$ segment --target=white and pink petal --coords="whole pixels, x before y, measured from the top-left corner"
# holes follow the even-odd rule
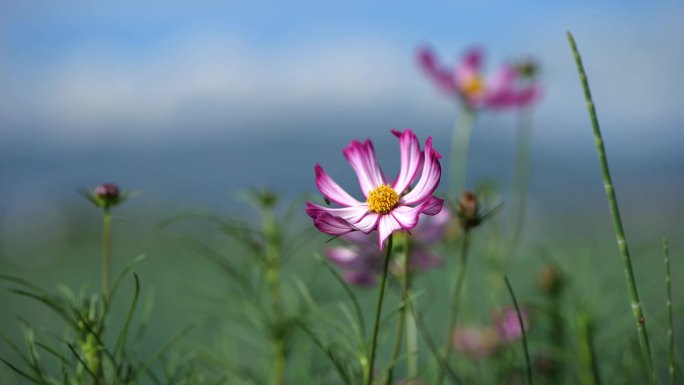
[[[329,200],[343,206],[352,206],[359,205],[362,203],[355,199],[337,184],[324,170],[320,165],[316,164],[315,169],[315,179],[317,187],[323,196]]]
[[[402,132],[393,129],[392,132],[399,140],[400,144],[401,164],[399,173],[392,186],[394,190],[401,194],[406,189],[407,189],[414,180],[423,162],[423,154],[420,148],[419,141],[411,129],[406,129]]]

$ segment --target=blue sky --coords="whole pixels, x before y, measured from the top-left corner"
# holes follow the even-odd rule
[[[196,122],[195,135],[241,134],[239,130],[225,127],[251,123],[267,132],[273,128],[264,113],[278,121],[312,110],[391,114],[392,108],[428,110],[447,119],[455,113],[450,101],[442,99],[415,68],[413,54],[418,45],[428,43],[437,48],[445,60],[452,61],[468,46],[476,43],[488,49],[491,69],[500,61],[529,57],[538,58],[544,67],[546,98],[538,110],[541,122],[567,121],[577,116],[576,104],[581,100],[563,32],[573,30],[581,46],[604,120],[612,119],[633,134],[637,125],[656,121],[665,134],[682,116],[681,76],[677,76],[684,63],[682,4],[664,1],[656,5],[634,3],[477,1],[417,3],[377,2],[214,2],[198,3],[126,1],[115,3],[25,1],[3,3],[0,72],[3,90],[0,120],[11,138],[58,136],[67,144],[110,140],[111,126],[120,126],[121,136],[136,140],[182,137],[185,123]],[[544,140],[565,140],[570,133],[561,126],[545,131]]]
[[[298,164],[308,167],[328,154],[309,150],[312,139],[329,141],[326,148],[341,148],[349,139],[369,137],[380,141],[391,128],[413,127],[422,138],[430,134],[443,139],[443,153],[457,112],[454,101],[441,96],[416,67],[413,53],[423,43],[434,47],[446,63],[455,61],[464,49],[476,43],[487,50],[490,71],[503,61],[532,57],[541,62],[544,96],[535,113],[535,147],[544,156],[572,161],[593,151],[583,99],[565,36],[567,29],[575,33],[585,60],[611,155],[640,166],[641,173],[653,174],[662,159],[681,165],[684,77],[680,76],[684,63],[684,5],[680,2],[554,2],[493,0],[453,2],[188,2],[158,1],[84,2],[1,1],[0,23],[0,166],[3,179],[16,181],[15,194],[46,183],[69,187],[114,179],[139,184],[143,180],[172,175],[163,168],[168,164],[190,164],[184,159],[193,159],[196,174],[211,179],[216,160],[229,161],[219,154],[200,163],[195,153],[220,153],[221,148],[235,148],[236,142],[261,143],[271,156],[297,154]],[[492,113],[482,116],[474,140],[490,151],[512,151],[514,114]],[[279,178],[268,170],[234,168],[236,184],[262,185]],[[131,159],[144,158],[151,172],[144,178],[134,162],[109,164],[104,170],[93,167],[102,151]],[[339,156],[334,156],[335,167],[345,168]],[[675,168],[669,177],[681,177],[681,168]],[[288,148],[278,147],[287,135]]]

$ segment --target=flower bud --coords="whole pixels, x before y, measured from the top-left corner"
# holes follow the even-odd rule
[[[116,206],[122,203],[130,196],[130,192],[122,191],[115,183],[104,183],[93,189],[84,189],[80,191],[82,195],[96,206],[106,209]]]
[[[116,184],[110,183],[105,183],[96,187],[94,191],[95,195],[99,198],[105,200],[116,200],[119,196],[119,188]]]
[[[479,207],[476,195],[469,191],[464,191],[459,202],[459,206],[457,214],[464,229],[469,229],[480,224],[482,218],[479,211]]]
[[[542,267],[538,275],[538,283],[541,290],[545,293],[551,295],[557,295],[562,290],[563,284],[563,279],[560,273],[552,266],[549,265]]]
[[[539,72],[539,64],[532,59],[527,59],[516,64],[516,69],[520,77],[527,79],[534,79]]]

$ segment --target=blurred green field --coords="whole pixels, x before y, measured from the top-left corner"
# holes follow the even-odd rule
[[[114,211],[113,242],[115,274],[137,255],[144,254],[148,257],[134,269],[142,281],[143,298],[153,294],[154,304],[151,325],[142,346],[142,356],[151,354],[174,333],[191,324],[196,327],[176,347],[184,353],[192,353],[210,377],[243,365],[262,371],[269,366],[268,338],[243,321],[240,294],[215,265],[188,243],[190,239],[220,252],[228,259],[243,260],[248,254],[212,224],[201,220],[180,220],[185,213],[197,211],[176,208],[163,212],[150,212],[133,204]],[[566,371],[573,373],[577,370],[577,340],[573,337],[580,317],[589,317],[595,325],[595,345],[602,375],[609,383],[619,383],[626,374],[625,383],[640,383],[620,369],[635,340],[622,266],[606,210],[578,211],[554,212],[547,217],[542,210],[529,218],[522,248],[505,268],[522,304],[540,314],[547,301],[538,286],[538,271],[550,262],[557,264],[566,275],[569,284],[563,307],[568,329]],[[15,247],[17,254],[5,247],[0,258],[0,271],[25,278],[50,291],[63,284],[75,290],[86,287],[98,291],[100,283],[100,219],[98,211],[84,205],[65,209],[68,214],[63,240],[56,242],[44,229],[32,239],[30,247]],[[341,287],[313,255],[326,245],[328,238],[317,233],[296,202],[292,221],[287,222],[286,231],[297,241],[282,270],[286,310],[316,320],[318,316],[308,309],[300,287],[303,282],[324,313],[340,316],[339,303],[350,304]],[[653,234],[652,221],[659,216],[645,207],[625,209],[625,219],[640,218],[644,220],[626,223],[657,365],[664,374],[667,359],[664,272],[660,238]],[[461,322],[466,325],[486,324],[493,307],[511,304],[496,263],[506,251],[501,236],[506,234],[506,214],[505,210],[474,233]],[[442,346],[447,321],[450,293],[458,251],[436,247],[448,263],[441,269],[422,272],[415,280],[415,289],[433,338]],[[64,326],[59,319],[42,305],[2,290],[0,296],[2,332],[20,342],[21,329],[17,316],[30,321],[35,327],[60,334]],[[288,383],[323,383],[334,380],[328,363],[321,359],[316,346],[298,333],[289,364]],[[684,347],[681,292],[684,269],[680,256],[683,244],[679,234],[681,219],[669,223],[659,220],[657,225],[670,229],[676,344],[678,351]],[[542,315],[531,320],[530,349],[534,357],[549,353],[548,323]],[[456,367],[465,378],[485,378],[495,359],[473,360],[463,358]],[[123,323],[134,281],[128,276],[113,305],[113,324]],[[227,220],[238,218],[259,227],[258,213],[227,201],[226,209],[216,214]],[[356,289],[369,327],[376,296],[375,289]],[[381,363],[389,354],[394,327],[390,325],[381,336]],[[509,350],[509,359],[521,368],[524,364],[521,346]],[[7,367],[1,366],[0,374],[4,384],[21,383]],[[425,365],[432,361],[426,346],[420,342],[420,364]],[[245,276],[254,278],[256,266],[240,261]],[[395,292],[385,307],[386,316],[398,300]],[[16,356],[3,345],[3,356],[16,361]],[[569,374],[567,384],[578,379]],[[3,288],[12,288],[12,284],[2,283]],[[169,218],[180,222],[167,224]]]

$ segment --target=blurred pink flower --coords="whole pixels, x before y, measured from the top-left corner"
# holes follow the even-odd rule
[[[407,129],[402,132],[391,131],[400,141],[401,163],[400,171],[392,184],[386,178],[377,162],[373,144],[369,139],[364,142],[353,141],[342,151],[356,173],[365,202],[358,201],[344,190],[317,164],[315,168],[317,186],[326,200],[339,204],[339,208],[325,207],[306,201],[306,212],[313,220],[316,227],[324,233],[335,236],[339,236],[358,231],[367,234],[377,230],[377,241],[381,251],[387,238],[395,231],[409,231],[417,225],[420,214],[435,215],[441,211],[443,200],[432,195],[440,181],[441,176],[440,155],[432,146],[432,138],[428,137],[425,143],[425,150],[421,151],[417,137],[411,130]]]
[[[325,252],[327,257],[343,269],[343,279],[348,283],[360,286],[371,286],[375,284],[377,276],[381,271],[384,256],[375,245],[372,237],[359,232],[345,234],[341,237],[349,243],[347,245],[328,248]],[[426,218],[419,222],[411,232],[412,237],[409,258],[409,267],[412,272],[440,266],[444,263],[442,258],[429,252],[427,245],[439,240],[443,237],[451,217],[448,207],[443,206],[441,211],[436,215]],[[403,274],[403,267],[399,264],[393,264],[391,270],[397,274]]]
[[[511,307],[507,307],[493,315],[494,323],[497,331],[502,342],[507,343],[516,342],[522,338],[523,332],[515,308]],[[527,310],[524,308],[520,308],[521,317],[526,331],[529,326],[529,319]]]
[[[483,327],[471,326],[457,328],[454,332],[453,337],[453,341],[455,349],[474,359],[479,359],[491,355],[507,345],[518,342],[522,337],[523,333],[514,307],[508,307],[492,313],[492,325]],[[527,310],[521,307],[521,315],[526,332],[530,324]]]
[[[451,96],[459,98],[466,107],[473,109],[502,109],[528,106],[537,101],[540,95],[540,87],[534,83],[522,85],[519,81],[520,73],[514,65],[504,64],[494,74],[486,79],[483,73],[483,51],[478,48],[470,48],[452,70],[442,67],[433,53],[429,48],[423,47],[418,52],[417,56],[420,67],[430,77],[437,87]]]
[[[498,348],[500,343],[499,336],[494,328],[488,327],[484,328],[474,327],[463,327],[455,329],[453,336],[453,342],[456,350],[472,358],[478,359],[486,357],[495,352]]]

